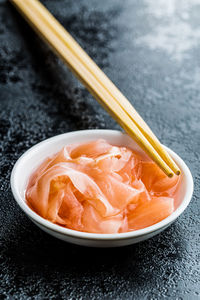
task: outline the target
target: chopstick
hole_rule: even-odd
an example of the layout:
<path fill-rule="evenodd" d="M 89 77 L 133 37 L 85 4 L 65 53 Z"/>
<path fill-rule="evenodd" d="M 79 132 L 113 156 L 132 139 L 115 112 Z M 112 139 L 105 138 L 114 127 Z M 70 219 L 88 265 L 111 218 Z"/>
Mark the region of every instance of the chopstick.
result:
<path fill-rule="evenodd" d="M 37 33 L 43 38 L 68 66 L 72 71 L 83 83 L 93 95 L 115 119 L 124 129 L 158 165 L 169 177 L 172 177 L 174 172 L 178 175 L 180 171 L 176 164 L 165 150 L 147 125 L 129 102 L 117 88 L 100 69 L 85 52 L 71 36 L 40 2 L 36 0 L 10 0 L 30 24 Z"/>
<path fill-rule="evenodd" d="M 167 152 L 162 146 L 157 138 L 153 133 L 149 127 L 126 98 L 112 82 L 95 63 L 79 45 L 63 27 L 43 5 L 39 1 L 35 0 L 28 0 L 33 9 L 37 9 L 38 12 L 43 19 L 60 38 L 63 42 L 79 59 L 90 71 L 95 77 L 98 81 L 99 80 L 104 87 L 115 99 L 123 109 L 124 109 L 135 124 L 158 153 L 161 157 L 175 173 L 175 174 L 180 175 L 180 170 Z"/>

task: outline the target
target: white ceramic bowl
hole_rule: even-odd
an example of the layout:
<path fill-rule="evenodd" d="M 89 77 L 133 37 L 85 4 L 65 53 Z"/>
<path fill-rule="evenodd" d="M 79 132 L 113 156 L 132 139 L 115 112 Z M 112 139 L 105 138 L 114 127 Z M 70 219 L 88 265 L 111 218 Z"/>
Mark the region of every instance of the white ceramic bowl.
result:
<path fill-rule="evenodd" d="M 46 140 L 32 147 L 19 158 L 12 171 L 11 178 L 11 186 L 14 197 L 21 208 L 34 223 L 46 232 L 62 240 L 80 245 L 95 247 L 115 247 L 133 244 L 149 238 L 159 233 L 169 226 L 187 207 L 191 199 L 193 191 L 193 179 L 189 169 L 181 158 L 171 150 L 165 146 L 166 149 L 179 166 L 182 172 L 180 199 L 180 204 L 170 216 L 158 223 L 152 226 L 142 229 L 126 233 L 108 234 L 98 234 L 81 232 L 61 227 L 61 226 L 54 224 L 43 218 L 30 209 L 25 200 L 25 191 L 29 177 L 37 166 L 47 157 L 59 151 L 65 145 L 77 142 L 85 142 L 102 138 L 113 144 L 121 146 L 127 146 L 138 151 L 143 152 L 134 141 L 125 134 L 118 131 L 110 130 L 83 130 L 59 135 Z"/>

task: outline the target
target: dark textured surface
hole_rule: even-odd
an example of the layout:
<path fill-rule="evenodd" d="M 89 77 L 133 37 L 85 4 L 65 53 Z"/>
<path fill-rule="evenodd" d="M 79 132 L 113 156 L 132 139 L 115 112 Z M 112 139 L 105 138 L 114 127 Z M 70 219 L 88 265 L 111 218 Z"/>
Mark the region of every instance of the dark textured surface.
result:
<path fill-rule="evenodd" d="M 31 146 L 48 137 L 61 133 L 79 129 L 98 128 L 119 128 L 62 64 L 29 28 L 7 1 L 0 0 L 0 204 L 1 262 L 0 281 L 1 299 L 165 299 L 200 299 L 200 239 L 199 235 L 200 223 L 199 219 L 200 213 L 199 197 L 200 187 L 200 51 L 200 4 L 198 0 L 184 1 L 144 0 L 138 1 L 134 0 L 101 0 L 75 1 L 71 0 L 43 1 L 47 6 L 127 96 L 162 141 L 177 152 L 186 162 L 191 169 L 195 182 L 195 192 L 191 203 L 183 215 L 166 231 L 152 239 L 136 245 L 117 249 L 90 249 L 73 246 L 52 238 L 34 226 L 20 210 L 13 199 L 9 185 L 10 172 L 14 163 L 21 154 Z"/>

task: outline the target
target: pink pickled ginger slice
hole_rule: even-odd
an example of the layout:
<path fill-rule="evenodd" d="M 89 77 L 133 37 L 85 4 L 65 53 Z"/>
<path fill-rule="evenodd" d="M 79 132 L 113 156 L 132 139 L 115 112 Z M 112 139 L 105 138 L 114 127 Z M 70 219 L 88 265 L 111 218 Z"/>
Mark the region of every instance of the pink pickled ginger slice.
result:
<path fill-rule="evenodd" d="M 177 175 L 170 179 L 159 169 L 155 163 L 125 147 L 121 147 L 113 146 L 104 140 L 100 140 L 79 144 L 73 144 L 62 148 L 61 151 L 44 161 L 31 176 L 26 191 L 26 200 L 30 207 L 37 213 L 48 220 L 61 226 L 76 230 L 97 233 L 117 233 L 140 229 L 154 224 L 162 220 L 171 214 L 174 210 L 174 204 L 178 197 L 178 192 L 179 180 Z"/>

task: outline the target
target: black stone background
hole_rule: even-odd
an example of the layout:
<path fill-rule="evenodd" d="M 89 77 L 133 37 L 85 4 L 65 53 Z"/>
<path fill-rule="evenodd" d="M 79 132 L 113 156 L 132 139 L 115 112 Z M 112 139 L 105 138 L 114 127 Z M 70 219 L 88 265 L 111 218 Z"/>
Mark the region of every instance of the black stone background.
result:
<path fill-rule="evenodd" d="M 200 2 L 193 0 L 189 1 L 135 0 L 84 0 L 48 0 L 42 1 L 83 47 L 130 100 L 163 143 L 175 150 L 185 161 L 191 169 L 195 183 L 194 195 L 191 203 L 182 216 L 168 229 L 159 235 L 147 241 L 129 247 L 113 249 L 96 249 L 84 248 L 68 244 L 50 237 L 35 226 L 24 214 L 15 203 L 9 185 L 10 172 L 15 162 L 22 153 L 36 143 L 54 135 L 80 129 L 106 128 L 119 129 L 117 125 L 64 66 L 33 32 L 6 0 L 0 0 L 0 202 L 1 262 L 0 277 L 1 299 L 200 299 L 200 277 L 199 226 L 200 208 L 199 204 L 200 176 L 199 166 L 200 154 L 200 39 Z"/>

